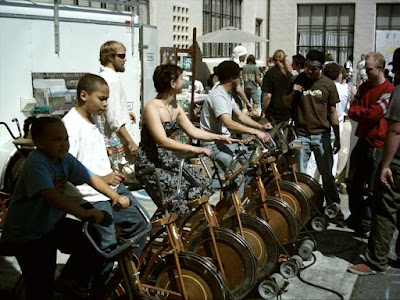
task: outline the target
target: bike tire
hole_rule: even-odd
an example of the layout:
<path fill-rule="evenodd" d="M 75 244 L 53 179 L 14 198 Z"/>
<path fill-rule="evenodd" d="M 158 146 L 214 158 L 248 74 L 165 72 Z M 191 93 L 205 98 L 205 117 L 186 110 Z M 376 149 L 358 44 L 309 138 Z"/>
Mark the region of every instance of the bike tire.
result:
<path fill-rule="evenodd" d="M 276 182 L 272 180 L 265 188 L 267 196 L 272 196 L 280 198 L 285 202 L 291 206 L 295 212 L 297 217 L 302 225 L 306 224 L 310 218 L 311 211 L 310 210 L 309 200 L 305 193 L 300 186 L 292 182 L 284 180 L 279 180 L 279 186 L 281 191 L 282 197 L 280 197 L 278 188 Z"/>
<path fill-rule="evenodd" d="M 3 198 L 1 196 L 0 199 L 0 228 L 1 228 L 4 222 L 7 211 L 7 207 L 5 202 Z"/>
<path fill-rule="evenodd" d="M 256 268 L 256 263 L 252 249 L 245 239 L 228 228 L 223 228 L 214 228 L 214 233 L 218 249 L 226 278 L 226 284 L 230 292 L 235 299 L 244 299 L 253 288 L 256 282 L 257 277 Z M 193 252 L 201 256 L 212 260 L 214 265 L 218 266 L 217 260 L 212 242 L 210 231 L 206 229 L 190 239 L 189 243 L 187 245 L 186 250 Z"/>
<path fill-rule="evenodd" d="M 197 299 L 203 299 L 208 300 L 213 299 L 217 300 L 222 299 L 228 299 L 227 290 L 224 282 L 222 278 L 218 273 L 214 265 L 198 255 L 190 252 L 179 252 L 178 256 L 181 267 L 185 285 L 187 291 L 188 299 L 192 300 Z M 145 280 L 146 283 L 162 288 L 180 292 L 178 275 L 173 254 L 169 254 L 156 263 Z M 158 299 L 179 299 L 178 297 L 166 294 L 157 296 Z"/>
<path fill-rule="evenodd" d="M 324 199 L 324 193 L 322 188 L 320 184 L 312 177 L 307 174 L 301 173 L 296 173 L 297 181 L 300 186 L 306 193 L 308 197 L 311 201 L 311 217 L 316 215 L 318 211 L 322 211 L 323 207 Z M 294 182 L 294 176 L 292 172 L 287 172 L 282 175 L 281 179 Z"/>
<path fill-rule="evenodd" d="M 268 222 L 274 231 L 279 242 L 279 243 L 284 244 L 296 241 L 299 231 L 298 221 L 296 217 L 295 211 L 286 203 L 279 198 L 270 196 L 267 196 L 265 200 L 268 210 L 268 217 L 265 211 L 261 197 L 260 195 L 256 198 L 251 198 L 249 202 L 244 206 L 246 213 L 254 215 Z"/>
<path fill-rule="evenodd" d="M 267 276 L 271 275 L 277 264 L 278 260 L 278 249 L 277 244 L 278 244 L 276 236 L 273 230 L 265 220 L 249 214 L 240 214 L 240 217 L 244 233 L 244 238 L 249 244 L 254 252 L 257 263 L 257 280 L 263 279 Z M 237 216 L 235 215 L 224 220 L 221 224 L 222 227 L 228 228 L 239 234 L 240 234 L 239 223 Z"/>

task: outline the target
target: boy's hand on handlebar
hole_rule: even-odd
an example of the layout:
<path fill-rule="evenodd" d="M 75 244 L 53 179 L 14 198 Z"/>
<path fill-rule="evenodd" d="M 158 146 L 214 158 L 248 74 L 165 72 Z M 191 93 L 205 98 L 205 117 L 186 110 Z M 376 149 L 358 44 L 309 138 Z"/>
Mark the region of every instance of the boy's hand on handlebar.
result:
<path fill-rule="evenodd" d="M 112 204 L 113 208 L 114 206 L 118 209 L 122 208 L 127 208 L 130 204 L 130 200 L 127 196 L 123 196 L 119 195 L 115 200 L 114 199 Z"/>
<path fill-rule="evenodd" d="M 90 210 L 85 210 L 85 214 L 82 218 L 82 221 L 86 221 L 92 222 L 98 224 L 102 222 L 104 217 L 104 212 L 97 209 L 88 209 Z"/>
<path fill-rule="evenodd" d="M 117 172 L 113 172 L 105 176 L 102 176 L 103 180 L 105 180 L 106 183 L 110 185 L 115 186 L 119 184 L 124 180 L 127 178 L 121 173 Z"/>

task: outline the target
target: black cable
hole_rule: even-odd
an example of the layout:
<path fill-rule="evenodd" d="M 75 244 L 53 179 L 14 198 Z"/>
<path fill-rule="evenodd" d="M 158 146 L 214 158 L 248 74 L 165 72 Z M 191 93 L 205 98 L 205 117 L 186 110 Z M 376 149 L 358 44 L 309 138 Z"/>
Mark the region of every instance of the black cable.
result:
<path fill-rule="evenodd" d="M 344 300 L 344 296 L 340 293 L 332 289 L 327 288 L 313 283 L 307 281 L 302 278 L 301 279 L 300 271 L 297 276 L 301 282 L 305 283 L 306 284 L 320 289 L 325 290 L 337 295 L 341 300 Z M 314 262 L 305 268 L 308 268 L 313 265 L 316 261 L 316 257 L 314 253 L 312 255 L 314 259 Z"/>

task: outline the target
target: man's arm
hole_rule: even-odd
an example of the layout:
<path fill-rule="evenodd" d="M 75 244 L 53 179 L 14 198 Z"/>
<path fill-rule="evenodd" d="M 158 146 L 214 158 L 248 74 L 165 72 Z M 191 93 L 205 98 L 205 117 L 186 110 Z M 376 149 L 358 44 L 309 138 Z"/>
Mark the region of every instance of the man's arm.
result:
<path fill-rule="evenodd" d="M 240 85 L 237 85 L 236 87 L 236 91 L 241 99 L 244 101 L 246 106 L 249 111 L 253 110 L 252 109 L 252 106 L 249 101 L 243 89 Z"/>
<path fill-rule="evenodd" d="M 223 114 L 218 117 L 230 131 L 246 134 L 251 134 L 255 135 L 264 142 L 268 142 L 269 139 L 267 135 L 260 130 L 269 129 L 273 127 L 269 123 L 262 125 L 256 122 L 246 115 L 242 113 L 239 109 L 235 109 L 234 112 L 240 121 L 249 126 L 241 124 L 233 120 L 229 114 Z"/>
<path fill-rule="evenodd" d="M 126 129 L 125 124 L 121 126 L 118 133 L 125 141 L 127 145 L 131 155 L 132 155 L 137 151 L 138 147 Z"/>
<path fill-rule="evenodd" d="M 392 172 L 389 166 L 400 144 L 400 122 L 395 121 L 391 120 L 388 120 L 388 125 L 384 145 L 383 155 L 381 163 L 381 174 L 380 179 L 382 183 L 385 187 L 389 189 L 394 183 Z"/>
<path fill-rule="evenodd" d="M 385 114 L 389 105 L 390 95 L 391 97 L 391 91 L 381 95 L 377 102 L 375 102 L 367 107 L 363 107 L 360 102 L 359 95 L 356 96 L 350 107 L 348 114 L 351 119 L 358 122 L 373 122 L 379 120 L 384 117 Z"/>
<path fill-rule="evenodd" d="M 264 93 L 263 97 L 262 104 L 263 111 L 266 111 L 271 101 L 272 94 L 270 93 Z"/>
<path fill-rule="evenodd" d="M 286 107 L 290 107 L 297 93 L 302 92 L 303 90 L 302 86 L 298 84 L 294 84 L 293 87 L 293 89 L 291 93 L 286 95 L 282 97 L 282 100 L 284 104 Z"/>
<path fill-rule="evenodd" d="M 335 136 L 335 138 L 333 152 L 335 155 L 339 151 L 341 146 L 340 143 L 339 124 L 337 111 L 335 106 L 331 105 L 329 108 L 329 120 L 334 132 Z"/>

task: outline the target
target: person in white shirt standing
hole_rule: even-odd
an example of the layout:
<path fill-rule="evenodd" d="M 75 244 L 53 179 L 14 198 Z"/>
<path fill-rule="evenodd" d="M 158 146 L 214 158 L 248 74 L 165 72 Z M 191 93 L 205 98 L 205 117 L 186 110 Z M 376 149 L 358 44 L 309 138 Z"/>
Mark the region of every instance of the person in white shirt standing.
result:
<path fill-rule="evenodd" d="M 132 162 L 133 157 L 138 148 L 133 139 L 134 132 L 132 124 L 136 122 L 136 118 L 133 112 L 128 111 L 127 102 L 127 98 L 120 79 L 119 74 L 125 71 L 126 55 L 126 48 L 121 42 L 115 41 L 107 41 L 100 47 L 100 61 L 102 65 L 99 75 L 105 79 L 109 87 L 109 91 L 108 105 L 106 111 L 99 118 L 100 129 L 104 136 L 107 144 L 112 132 L 116 131 L 121 139 L 122 144 L 124 144 L 125 152 L 128 161 Z"/>

